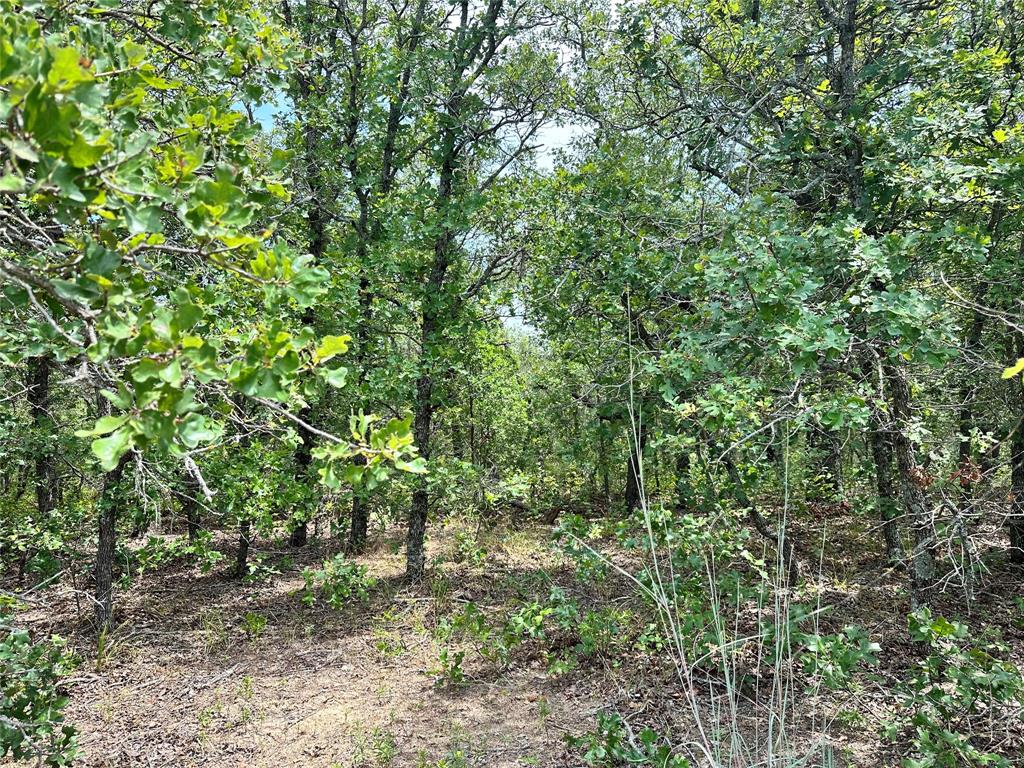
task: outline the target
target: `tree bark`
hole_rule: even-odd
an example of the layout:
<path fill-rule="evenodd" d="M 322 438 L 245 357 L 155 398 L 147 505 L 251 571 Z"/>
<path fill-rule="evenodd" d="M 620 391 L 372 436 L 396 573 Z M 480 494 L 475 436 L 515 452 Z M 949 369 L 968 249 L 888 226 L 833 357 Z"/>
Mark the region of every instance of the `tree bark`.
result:
<path fill-rule="evenodd" d="M 682 451 L 677 455 L 675 463 L 675 483 L 676 509 L 680 514 L 693 513 L 695 509 L 693 487 L 690 475 L 692 466 L 692 460 L 690 451 L 688 447 L 684 447 Z"/>
<path fill-rule="evenodd" d="M 311 202 L 307 215 L 309 251 L 317 263 L 322 262 L 326 244 L 325 224 L 327 217 L 323 200 L 324 192 L 322 178 L 315 154 L 318 139 L 315 127 L 311 121 L 307 121 L 303 135 L 307 180 L 311 193 Z M 310 482 L 309 471 L 312 460 L 313 434 L 300 425 L 299 430 L 300 443 L 295 451 L 296 479 L 300 482 Z M 289 537 L 290 544 L 295 547 L 304 546 L 308 540 L 308 519 L 307 510 L 302 510 Z M 317 322 L 314 309 L 308 308 L 302 316 L 303 325 L 312 326 Z M 310 424 L 314 417 L 312 405 L 307 405 L 299 414 L 300 420 Z M 300 77 L 300 85 L 308 91 L 305 79 Z"/>
<path fill-rule="evenodd" d="M 640 505 L 642 496 L 641 477 L 641 471 L 644 451 L 648 437 L 647 425 L 642 424 L 636 434 L 629 428 L 628 438 L 630 451 L 626 469 L 625 502 L 627 516 L 632 515 Z"/>
<path fill-rule="evenodd" d="M 361 554 L 365 549 L 368 532 L 368 519 L 369 505 L 356 488 L 353 493 L 351 510 L 350 529 L 348 539 L 348 550 L 354 554 Z"/>
<path fill-rule="evenodd" d="M 56 506 L 59 492 L 59 483 L 53 448 L 53 420 L 50 414 L 50 376 L 53 360 L 47 355 L 28 359 L 27 399 L 37 445 L 35 449 L 34 466 L 34 482 L 38 520 L 43 524 Z M 18 570 L 19 583 L 23 582 L 31 553 L 27 546 L 19 557 Z"/>
<path fill-rule="evenodd" d="M 900 532 L 897 493 L 894 482 L 892 448 L 876 408 L 872 408 L 871 422 L 868 433 L 868 441 L 875 469 L 875 494 L 877 510 L 881 521 L 886 557 L 890 566 L 902 565 L 904 558 L 904 551 Z"/>
<path fill-rule="evenodd" d="M 1011 487 L 1008 514 L 1006 525 L 1009 538 L 1009 557 L 1012 562 L 1024 565 L 1024 378 L 1018 376 L 1008 381 L 1011 391 L 1011 401 L 1014 405 L 1017 418 L 1010 440 Z M 1024 334 L 1014 333 L 1017 357 L 1024 357 Z"/>
<path fill-rule="evenodd" d="M 296 448 L 295 460 L 296 470 L 296 478 L 301 482 L 314 482 L 310 476 L 310 468 L 312 461 L 312 436 L 306 429 L 300 429 L 301 444 Z M 306 545 L 308 540 L 308 510 L 302 510 L 299 519 L 295 524 L 290 534 L 289 542 L 292 547 L 301 547 Z M 311 415 L 306 413 L 307 409 L 303 409 L 303 421 Z"/>
<path fill-rule="evenodd" d="M 119 487 L 125 467 L 132 453 L 128 451 L 120 460 L 115 468 L 104 475 L 103 482 L 98 504 L 98 538 L 95 571 L 95 617 L 98 630 L 101 634 L 109 629 L 112 621 L 114 605 L 113 582 L 113 569 L 116 547 L 116 529 L 118 506 L 121 501 Z"/>
<path fill-rule="evenodd" d="M 182 471 L 180 481 L 183 488 L 176 494 L 182 513 L 186 520 L 188 540 L 190 544 L 197 540 L 201 527 L 198 496 L 201 492 L 198 482 L 187 469 Z"/>
<path fill-rule="evenodd" d="M 488 0 L 479 19 L 471 20 L 469 0 L 463 0 L 460 6 L 460 21 L 454 35 L 455 47 L 451 69 L 446 73 L 449 89 L 440 116 L 438 187 L 435 199 L 435 211 L 440 229 L 434 240 L 433 258 L 421 287 L 420 357 L 414 405 L 414 438 L 422 456 L 429 461 L 431 453 L 431 431 L 435 407 L 435 371 L 443 343 L 442 333 L 453 316 L 457 314 L 462 298 L 446 296 L 447 275 L 455 248 L 455 231 L 451 221 L 457 210 L 453 204 L 459 165 L 467 144 L 462 139 L 465 131 L 463 110 L 470 85 L 465 75 L 472 65 L 481 71 L 498 51 L 497 20 L 503 6 L 503 0 Z M 430 497 L 425 480 L 421 477 L 413 492 L 409 514 L 406 557 L 406 577 L 412 581 L 423 578 L 425 565 L 424 544 Z"/>
<path fill-rule="evenodd" d="M 910 525 L 913 546 L 910 566 L 911 584 L 914 602 L 918 605 L 926 603 L 926 592 L 931 587 L 936 575 L 936 568 L 932 552 L 934 540 L 933 531 L 924 490 L 928 483 L 927 474 L 917 463 L 912 443 L 907 433 L 912 410 L 910 389 L 904 366 L 898 361 L 883 366 L 893 420 L 893 448 L 899 479 L 900 495 L 904 512 Z"/>
<path fill-rule="evenodd" d="M 807 433 L 807 443 L 812 452 L 814 462 L 820 469 L 817 473 L 821 480 L 821 489 L 828 495 L 831 500 L 841 500 L 844 494 L 844 481 L 842 473 L 842 442 L 836 432 L 819 424 L 812 423 Z"/>
<path fill-rule="evenodd" d="M 30 358 L 27 399 L 37 438 L 41 444 L 35 454 L 35 487 L 38 515 L 43 519 L 55 508 L 58 492 L 58 480 L 51 441 L 53 426 L 53 420 L 50 414 L 50 376 L 53 362 L 49 356 Z"/>
<path fill-rule="evenodd" d="M 246 517 L 239 522 L 239 540 L 234 571 L 236 578 L 244 578 L 247 574 L 247 563 L 248 555 L 251 543 L 251 520 Z"/>
<path fill-rule="evenodd" d="M 741 507 L 747 510 L 752 527 L 764 538 L 778 549 L 786 584 L 790 587 L 795 587 L 800 581 L 800 567 L 792 542 L 783 524 L 777 530 L 773 530 L 757 506 L 748 496 L 737 468 L 731 455 L 728 451 L 722 459 L 731 484 L 734 496 Z"/>
<path fill-rule="evenodd" d="M 425 479 L 419 478 L 412 495 L 407 534 L 406 563 L 406 578 L 415 581 L 422 579 L 425 569 L 425 555 L 424 550 L 426 526 L 430 500 Z M 433 401 L 433 382 L 428 361 L 421 360 L 421 371 L 416 384 L 416 392 L 413 431 L 415 441 L 423 458 L 429 462 L 431 452 L 431 431 L 434 408 Z M 433 315 L 424 310 L 421 341 L 424 355 L 433 343 L 432 338 L 435 329 Z"/>

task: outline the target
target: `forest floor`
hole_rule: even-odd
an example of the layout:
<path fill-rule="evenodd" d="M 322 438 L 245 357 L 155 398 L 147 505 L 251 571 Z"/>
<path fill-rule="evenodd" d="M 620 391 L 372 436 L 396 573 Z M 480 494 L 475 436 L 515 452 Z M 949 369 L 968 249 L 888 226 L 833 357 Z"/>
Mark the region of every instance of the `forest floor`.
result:
<path fill-rule="evenodd" d="M 378 580 L 369 600 L 335 611 L 320 602 L 310 608 L 300 601 L 303 566 L 318 566 L 338 549 L 336 542 L 321 539 L 298 551 L 282 543 L 260 542 L 252 556 L 276 570 L 260 583 L 247 583 L 227 577 L 222 566 L 205 575 L 193 566 L 171 565 L 143 573 L 119 594 L 118 622 L 98 664 L 87 609 L 67 586 L 50 589 L 19 618 L 38 633 L 62 634 L 84 659 L 72 681 L 67 716 L 80 732 L 80 765 L 172 767 L 446 768 L 583 765 L 578 752 L 566 748 L 565 735 L 592 731 L 598 712 L 618 711 L 637 722 L 685 733 L 687 714 L 683 693 L 667 661 L 628 655 L 597 660 L 554 678 L 537 655 L 518 656 L 506 668 L 467 661 L 466 685 L 439 685 L 437 624 L 471 601 L 486 611 L 546 596 L 552 583 L 606 605 L 626 604 L 630 598 L 624 583 L 580 584 L 571 565 L 551 550 L 548 525 L 485 532 L 486 563 L 453 562 L 453 531 L 440 528 L 430 540 L 431 577 L 417 587 L 403 584 L 402 530 L 390 531 L 359 559 Z M 882 673 L 897 676 L 911 663 L 913 649 L 906 636 L 905 591 L 900 574 L 879 578 L 881 562 L 853 562 L 804 550 L 803 556 L 821 561 L 805 593 L 839 608 L 822 622 L 825 632 L 856 622 L 883 645 Z M 837 766 L 893 766 L 901 756 L 876 737 L 891 701 L 881 687 L 870 686 L 802 699 L 801 710 L 820 727 L 826 720 Z M 945 613 L 999 628 L 1019 658 L 1024 652 L 1024 632 L 1013 597 L 1023 595 L 1019 575 L 978 593 L 968 618 L 952 592 Z M 868 526 L 853 522 L 829 533 L 829 552 L 857 552 L 873 534 Z M 808 742 L 817 732 L 796 721 L 790 724 L 792 743 Z M 801 530 L 802 541 L 823 541 L 821 520 Z M 708 717 L 713 720 L 715 681 L 708 681 Z"/>
<path fill-rule="evenodd" d="M 569 680 L 551 680 L 540 663 L 487 675 L 460 689 L 442 688 L 435 683 L 439 649 L 431 631 L 438 615 L 469 599 L 479 603 L 501 601 L 556 572 L 543 545 L 550 528 L 506 535 L 500 550 L 489 554 L 486 568 L 436 569 L 430 581 L 417 587 L 403 586 L 400 530 L 359 558 L 379 581 L 369 602 L 334 611 L 319 604 L 309 609 L 300 600 L 303 566 L 317 566 L 337 549 L 335 542 L 321 541 L 300 550 L 256 546 L 253 554 L 276 562 L 281 571 L 265 582 L 248 584 L 225 577 L 222 568 L 204 576 L 191 566 L 147 571 L 119 596 L 118 628 L 109 637 L 101 668 L 97 671 L 95 644 L 70 590 L 50 590 L 45 604 L 20 616 L 34 631 L 68 635 L 69 627 L 80 627 L 67 639 L 86 658 L 74 677 L 67 717 L 78 727 L 82 766 L 314 766 L 326 768 L 357 766 L 551 766 L 567 764 L 563 733 L 587 730 L 598 711 L 614 698 L 614 681 L 598 669 Z M 266 627 L 256 634 L 245 616 L 265 617 Z M 439 536 L 428 552 L 433 555 L 447 544 Z"/>

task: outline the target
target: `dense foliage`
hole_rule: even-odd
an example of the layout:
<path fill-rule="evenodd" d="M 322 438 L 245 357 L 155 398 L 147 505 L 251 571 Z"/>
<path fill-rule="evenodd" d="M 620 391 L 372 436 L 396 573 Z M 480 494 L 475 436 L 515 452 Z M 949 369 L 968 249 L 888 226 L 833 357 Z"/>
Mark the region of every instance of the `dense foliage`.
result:
<path fill-rule="evenodd" d="M 554 525 L 554 546 L 588 586 L 619 578 L 632 590 L 629 606 L 585 607 L 553 584 L 506 611 L 486 612 L 471 601 L 438 623 L 440 683 L 464 685 L 471 661 L 504 668 L 534 654 L 554 676 L 627 654 L 670 659 L 696 713 L 696 672 L 725 680 L 733 704 L 747 696 L 742 668 L 835 691 L 875 674 L 888 649 L 856 622 L 823 629 L 823 562 L 847 559 L 872 578 L 900 580 L 898 616 L 915 657 L 886 681 L 896 717 L 883 728 L 907 766 L 1012 765 L 1007 747 L 983 716 L 1020 717 L 1019 651 L 992 632 L 940 617 L 952 596 L 967 608 L 997 579 L 1019 586 L 1024 553 L 1024 219 L 1024 10 L 1016 0 L 621 0 L 405 0 L 242 2 L 235 0 L 0 0 L 0 557 L 9 575 L 3 610 L 16 621 L 17 594 L 67 588 L 88 593 L 100 646 L 119 618 L 116 595 L 142 573 L 182 561 L 252 584 L 281 574 L 252 550 L 279 536 L 298 552 L 314 538 L 338 543 L 321 567 L 302 570 L 302 602 L 342 609 L 384 589 L 357 558 L 380 531 L 404 525 L 406 579 L 419 584 L 439 561 L 430 539 L 453 534 L 455 563 L 487 570 L 480 530 L 496 523 Z M 4 620 L 0 754 L 67 762 L 75 750 L 57 677 L 67 657 Z M 571 744 L 590 765 L 780 764 L 794 756 L 782 737 L 722 740 L 696 718 L 693 745 L 608 714 Z M 770 695 L 765 718 L 786 723 L 792 702 Z M 860 537 L 830 540 L 832 520 Z"/>

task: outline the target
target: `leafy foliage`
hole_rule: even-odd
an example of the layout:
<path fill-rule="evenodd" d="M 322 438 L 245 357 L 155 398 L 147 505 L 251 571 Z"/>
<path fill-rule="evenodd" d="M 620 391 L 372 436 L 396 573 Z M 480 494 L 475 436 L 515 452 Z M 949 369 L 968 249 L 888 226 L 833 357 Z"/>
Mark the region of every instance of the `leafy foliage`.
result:
<path fill-rule="evenodd" d="M 13 627 L 6 616 L 0 623 L 0 695 L 0 756 L 20 760 L 34 759 L 49 765 L 70 765 L 75 758 L 77 747 L 74 728 L 65 722 L 63 712 L 68 698 L 60 691 L 60 680 L 73 666 L 73 658 L 58 641 L 33 643 L 27 631 Z"/>

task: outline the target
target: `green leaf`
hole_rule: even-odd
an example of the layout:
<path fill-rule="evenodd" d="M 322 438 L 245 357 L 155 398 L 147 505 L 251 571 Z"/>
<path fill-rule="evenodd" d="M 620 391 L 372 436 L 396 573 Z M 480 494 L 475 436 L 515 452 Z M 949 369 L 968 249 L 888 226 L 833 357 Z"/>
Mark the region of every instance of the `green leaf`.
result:
<path fill-rule="evenodd" d="M 323 362 L 347 351 L 348 347 L 348 343 L 352 338 L 348 335 L 343 335 L 339 336 L 327 336 L 323 338 L 315 353 L 314 357 L 316 362 Z"/>
<path fill-rule="evenodd" d="M 0 176 L 0 192 L 20 192 L 25 188 L 26 184 L 25 180 L 18 176 L 11 174 Z"/>
<path fill-rule="evenodd" d="M 107 437 L 94 440 L 91 445 L 92 452 L 99 460 L 102 469 L 107 472 L 114 470 L 122 456 L 133 447 L 133 433 L 129 429 L 122 427 Z"/>
<path fill-rule="evenodd" d="M 76 134 L 75 140 L 67 152 L 67 157 L 70 163 L 75 167 L 83 169 L 93 166 L 104 155 L 107 150 L 109 145 L 104 142 L 90 143 L 80 134 Z"/>
<path fill-rule="evenodd" d="M 23 140 L 15 138 L 5 138 L 3 143 L 11 152 L 15 156 L 27 161 L 35 163 L 39 162 L 39 157 L 36 151 L 30 144 Z"/>
<path fill-rule="evenodd" d="M 427 468 L 426 460 L 422 457 L 418 457 L 412 461 L 406 461 L 399 459 L 395 460 L 394 465 L 396 469 L 415 474 L 427 474 Z"/>
<path fill-rule="evenodd" d="M 347 368 L 342 366 L 325 372 L 322 377 L 333 387 L 340 388 L 344 387 L 347 378 L 348 370 Z"/>
<path fill-rule="evenodd" d="M 138 209 L 127 209 L 126 214 L 131 234 L 158 233 L 162 231 L 161 209 L 156 206 L 146 206 Z"/>
<path fill-rule="evenodd" d="M 179 427 L 179 436 L 187 448 L 194 448 L 203 443 L 211 442 L 219 437 L 222 431 L 219 425 L 212 423 L 205 417 L 200 414 L 192 413 L 183 420 Z"/>
<path fill-rule="evenodd" d="M 48 83 L 55 86 L 61 86 L 65 90 L 83 82 L 87 82 L 93 79 L 93 74 L 81 66 L 82 56 L 76 49 L 68 47 L 58 49 L 54 54 L 54 60 L 47 77 Z"/>
<path fill-rule="evenodd" d="M 128 415 L 119 415 L 117 416 L 109 415 L 100 418 L 95 424 L 92 429 L 75 431 L 75 435 L 79 437 L 90 437 L 107 434 L 119 428 L 129 420 Z"/>

